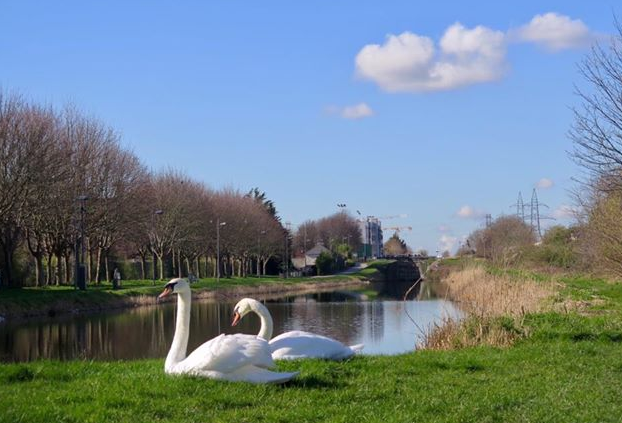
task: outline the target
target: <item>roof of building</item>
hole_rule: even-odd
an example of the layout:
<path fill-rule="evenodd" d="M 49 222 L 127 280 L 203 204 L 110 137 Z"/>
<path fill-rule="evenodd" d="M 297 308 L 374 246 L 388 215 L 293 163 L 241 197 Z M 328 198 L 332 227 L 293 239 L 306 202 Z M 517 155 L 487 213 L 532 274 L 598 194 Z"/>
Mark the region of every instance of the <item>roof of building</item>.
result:
<path fill-rule="evenodd" d="M 330 250 L 322 245 L 323 244 L 316 244 L 313 248 L 307 251 L 306 254 L 307 257 L 316 258 L 323 252 L 330 252 Z"/>

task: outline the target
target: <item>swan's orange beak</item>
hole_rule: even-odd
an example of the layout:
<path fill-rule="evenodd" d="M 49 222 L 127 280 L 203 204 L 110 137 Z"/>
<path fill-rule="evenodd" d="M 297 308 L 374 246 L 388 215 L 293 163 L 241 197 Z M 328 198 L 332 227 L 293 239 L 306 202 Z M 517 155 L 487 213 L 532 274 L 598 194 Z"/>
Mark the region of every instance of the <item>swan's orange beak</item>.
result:
<path fill-rule="evenodd" d="M 166 286 L 164 290 L 157 298 L 158 301 L 169 295 L 173 292 L 173 289 L 171 287 L 167 286 Z"/>
<path fill-rule="evenodd" d="M 233 319 L 231 326 L 236 326 L 240 320 L 241 318 L 240 314 L 238 312 L 234 312 Z"/>

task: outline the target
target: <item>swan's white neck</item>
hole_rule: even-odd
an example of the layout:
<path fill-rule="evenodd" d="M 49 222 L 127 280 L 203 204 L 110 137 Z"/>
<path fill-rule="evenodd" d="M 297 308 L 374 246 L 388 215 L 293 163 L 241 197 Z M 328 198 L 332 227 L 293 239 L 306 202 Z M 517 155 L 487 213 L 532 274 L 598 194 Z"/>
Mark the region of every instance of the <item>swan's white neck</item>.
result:
<path fill-rule="evenodd" d="M 259 302 L 256 302 L 254 310 L 260 319 L 261 325 L 258 337 L 262 338 L 268 341 L 271 339 L 273 332 L 273 320 L 268 310 L 264 305 Z"/>
<path fill-rule="evenodd" d="M 190 292 L 182 292 L 178 294 L 176 323 L 175 332 L 171 347 L 165 361 L 165 372 L 174 372 L 177 365 L 186 358 L 186 353 L 189 336 L 189 328 L 191 305 L 191 296 Z"/>

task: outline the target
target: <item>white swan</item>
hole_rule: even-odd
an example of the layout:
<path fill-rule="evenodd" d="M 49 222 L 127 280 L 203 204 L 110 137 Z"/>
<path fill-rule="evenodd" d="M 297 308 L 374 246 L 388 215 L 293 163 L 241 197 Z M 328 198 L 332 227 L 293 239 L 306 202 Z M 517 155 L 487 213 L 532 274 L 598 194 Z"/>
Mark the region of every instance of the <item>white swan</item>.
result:
<path fill-rule="evenodd" d="M 333 360 L 340 360 L 345 359 L 362 350 L 363 344 L 354 345 L 349 347 L 334 339 L 304 331 L 290 331 L 282 334 L 270 340 L 273 330 L 273 320 L 267 308 L 259 301 L 249 298 L 244 298 L 238 302 L 234 308 L 233 327 L 249 312 L 254 312 L 259 315 L 261 323 L 260 331 L 257 336 L 268 341 L 272 352 L 272 359 L 279 359 L 319 358 Z"/>
<path fill-rule="evenodd" d="M 183 279 L 173 279 L 165 286 L 164 291 L 157 297 L 160 299 L 173 293 L 178 294 L 176 326 L 173 341 L 165 362 L 165 372 L 169 374 L 186 374 L 230 381 L 242 381 L 256 383 L 279 383 L 288 381 L 299 373 L 280 373 L 266 370 L 275 366 L 268 343 L 264 340 L 251 335 L 226 335 L 222 334 L 204 343 L 186 357 L 186 351 L 188 342 L 191 301 L 191 292 L 188 282 Z"/>

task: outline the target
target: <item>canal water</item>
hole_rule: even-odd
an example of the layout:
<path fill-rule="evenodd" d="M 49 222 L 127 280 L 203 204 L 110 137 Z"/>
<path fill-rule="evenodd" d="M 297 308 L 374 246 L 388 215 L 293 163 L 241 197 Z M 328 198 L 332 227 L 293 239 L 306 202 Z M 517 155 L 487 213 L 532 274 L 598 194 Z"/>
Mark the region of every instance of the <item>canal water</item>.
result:
<path fill-rule="evenodd" d="M 423 283 L 414 290 L 409 301 L 402 301 L 404 293 L 412 283 L 387 282 L 367 285 L 358 289 L 263 299 L 273 318 L 275 336 L 288 330 L 305 330 L 337 339 L 348 345 L 365 343 L 363 354 L 398 354 L 414 350 L 426 331 L 447 317 L 458 318 L 461 312 L 448 301 L 435 297 L 433 286 Z M 127 360 L 165 357 L 170 347 L 174 332 L 176 302 L 93 315 L 79 316 L 68 315 L 52 318 L 22 321 L 5 321 L 0 324 L 0 362 L 29 361 L 43 359 L 57 359 L 66 360 L 78 358 L 101 360 Z M 188 352 L 220 333 L 242 333 L 256 334 L 259 330 L 259 318 L 253 314 L 247 315 L 237 327 L 229 327 L 236 300 L 225 304 L 211 301 L 193 301 Z"/>

